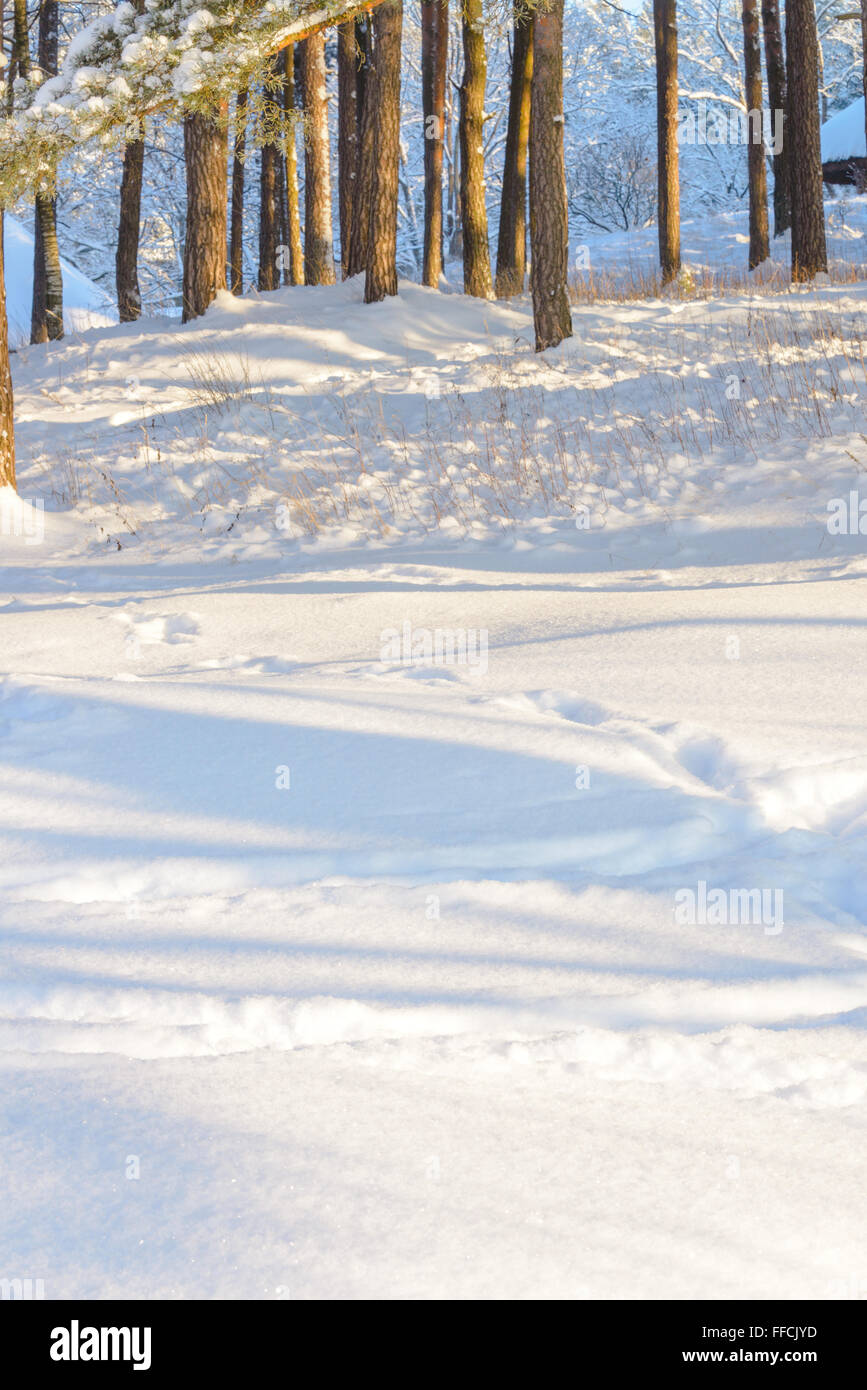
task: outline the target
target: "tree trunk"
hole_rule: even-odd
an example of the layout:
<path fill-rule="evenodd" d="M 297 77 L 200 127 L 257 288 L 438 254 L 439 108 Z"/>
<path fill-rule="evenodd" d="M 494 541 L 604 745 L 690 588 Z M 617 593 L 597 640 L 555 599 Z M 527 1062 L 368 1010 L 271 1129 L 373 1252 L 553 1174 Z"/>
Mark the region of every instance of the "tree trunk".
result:
<path fill-rule="evenodd" d="M 135 322 L 141 315 L 141 298 L 137 270 L 137 262 L 140 234 L 140 211 L 143 174 L 144 140 L 130 141 L 125 147 L 120 197 L 120 209 L 116 255 L 116 287 L 119 321 L 124 322 Z"/>
<path fill-rule="evenodd" d="M 375 96 L 375 79 L 372 18 L 368 17 L 361 21 L 356 21 L 356 41 L 360 56 L 357 78 L 358 83 L 359 149 L 357 173 L 357 187 L 352 219 L 347 264 L 347 276 L 353 276 L 366 271 L 376 153 L 374 144 L 376 115 Z"/>
<path fill-rule="evenodd" d="M 56 226 L 56 200 L 48 193 L 38 192 L 35 197 L 34 222 L 35 226 L 31 329 L 31 343 L 37 343 L 63 338 L 63 285 Z M 38 34 L 38 62 L 41 72 L 47 76 L 56 76 L 58 57 L 58 6 L 55 0 L 41 0 L 39 7 Z M 21 24 L 21 9 L 16 4 L 15 13 L 16 26 Z M 18 46 L 24 49 L 27 37 L 22 41 L 19 37 Z M 26 62 L 29 69 L 29 53 Z"/>
<path fill-rule="evenodd" d="M 0 487 L 16 487 L 13 407 L 13 392 L 8 347 L 8 324 L 7 320 L 3 252 L 3 214 L 0 210 Z"/>
<path fill-rule="evenodd" d="M 358 56 L 355 35 L 356 31 L 355 20 L 350 20 L 338 27 L 338 174 L 341 272 L 344 279 L 348 276 L 353 207 L 358 179 L 359 147 Z"/>
<path fill-rule="evenodd" d="M 424 131 L 424 225 L 423 284 L 434 288 L 438 286 L 443 264 L 443 167 L 445 100 L 449 19 L 448 0 L 422 0 L 421 11 L 422 37 L 422 84 Z"/>
<path fill-rule="evenodd" d="M 568 225 L 563 132 L 563 69 L 562 60 L 564 0 L 551 0 L 550 10 L 534 12 L 533 64 L 529 145 L 530 173 L 531 290 L 533 302 L 536 350 L 540 351 L 557 344 L 573 333 L 567 290 L 568 256 Z"/>
<path fill-rule="evenodd" d="M 243 295 L 243 244 L 247 105 L 248 95 L 245 89 L 238 93 L 236 101 L 231 193 L 229 268 L 229 287 L 236 296 Z"/>
<path fill-rule="evenodd" d="M 331 206 L 330 161 L 324 32 L 319 31 L 304 40 L 299 46 L 302 57 L 303 87 L 305 114 L 305 279 L 307 284 L 331 284 L 335 281 Z"/>
<path fill-rule="evenodd" d="M 497 298 L 506 298 L 523 293 L 526 262 L 527 153 L 529 136 L 531 85 L 533 65 L 533 17 L 528 11 L 518 11 L 515 18 L 513 37 L 509 111 L 502 186 L 495 287 Z"/>
<path fill-rule="evenodd" d="M 658 195 L 658 230 L 660 261 L 663 285 L 675 279 L 680 267 L 679 187 L 677 125 L 678 79 L 678 49 L 676 0 L 653 0 L 657 87 Z"/>
<path fill-rule="evenodd" d="M 188 321 L 205 313 L 218 291 L 226 287 L 227 147 L 227 132 L 224 125 L 201 113 L 188 113 L 184 119 L 184 146 L 186 173 L 187 203 L 183 270 L 183 322 Z"/>
<path fill-rule="evenodd" d="M 462 24 L 464 59 L 463 78 L 460 91 L 460 145 L 464 288 L 466 294 L 484 298 L 493 298 L 491 275 L 485 190 L 483 136 L 486 60 L 482 7 L 482 0 L 463 0 L 463 17 Z"/>
<path fill-rule="evenodd" d="M 289 45 L 284 51 L 284 111 L 287 116 L 285 161 L 284 159 L 288 262 L 284 261 L 284 283 L 299 285 L 304 284 L 304 261 L 301 230 L 297 164 L 296 126 L 295 45 Z"/>
<path fill-rule="evenodd" d="M 774 237 L 779 236 L 787 230 L 791 223 L 790 201 L 789 136 L 786 126 L 788 109 L 785 61 L 780 20 L 779 0 L 761 0 L 767 75 L 768 97 L 772 115 L 775 146 L 780 152 L 773 155 L 774 191 Z"/>
<path fill-rule="evenodd" d="M 280 145 L 270 140 L 262 145 L 260 153 L 260 196 L 258 286 L 259 291 L 269 291 L 278 288 L 280 281 L 280 271 L 283 253 L 278 251 L 282 218 L 282 163 Z M 278 70 L 276 59 L 271 59 L 270 74 L 273 80 L 279 80 L 279 89 L 267 92 L 270 114 L 278 112 L 282 120 L 283 108 L 283 82 Z"/>
<path fill-rule="evenodd" d="M 770 256 L 767 202 L 767 183 L 763 134 L 763 95 L 758 0 L 742 0 L 742 14 L 745 60 L 745 93 L 747 112 L 749 207 L 749 270 L 755 269 Z"/>
<path fill-rule="evenodd" d="M 375 76 L 375 139 L 376 161 L 373 181 L 364 302 L 372 303 L 397 294 L 396 252 L 399 167 L 402 0 L 386 0 L 373 11 Z"/>
<path fill-rule="evenodd" d="M 787 139 L 789 145 L 792 210 L 792 282 L 810 282 L 818 272 L 827 272 L 820 140 L 818 73 L 818 43 L 814 0 L 788 0 L 786 8 L 786 47 L 789 112 Z"/>
<path fill-rule="evenodd" d="M 867 140 L 867 0 L 861 0 L 860 7 L 860 15 L 862 42 L 862 90 L 865 100 L 865 140 Z"/>

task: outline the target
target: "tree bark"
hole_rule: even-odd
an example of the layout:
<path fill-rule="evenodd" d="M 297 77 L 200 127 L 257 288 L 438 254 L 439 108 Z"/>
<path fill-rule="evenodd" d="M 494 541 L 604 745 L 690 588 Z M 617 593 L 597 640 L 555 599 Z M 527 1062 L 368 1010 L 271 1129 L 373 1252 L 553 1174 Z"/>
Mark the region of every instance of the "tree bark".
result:
<path fill-rule="evenodd" d="M 231 192 L 229 265 L 228 285 L 234 295 L 243 295 L 243 249 L 247 105 L 248 95 L 246 89 L 238 92 L 236 100 Z"/>
<path fill-rule="evenodd" d="M 422 37 L 422 85 L 424 132 L 424 221 L 423 284 L 434 288 L 438 286 L 443 266 L 443 167 L 446 75 L 447 67 L 449 17 L 448 0 L 422 0 L 421 11 Z"/>
<path fill-rule="evenodd" d="M 678 49 L 676 0 L 653 0 L 657 87 L 658 201 L 658 232 L 660 261 L 663 285 L 675 279 L 680 267 L 679 181 L 677 127 L 678 77 Z"/>
<path fill-rule="evenodd" d="M 120 195 L 120 207 L 116 255 L 116 288 L 119 322 L 134 322 L 141 315 L 141 298 L 137 270 L 137 263 L 140 235 L 140 211 L 143 174 L 144 140 L 129 141 L 125 147 Z"/>
<path fill-rule="evenodd" d="M 567 290 L 568 256 L 568 224 L 563 131 L 563 72 L 562 57 L 564 0 L 551 0 L 550 10 L 534 12 L 533 64 L 529 145 L 530 172 L 531 285 L 533 302 L 536 351 L 556 345 L 573 332 Z"/>
<path fill-rule="evenodd" d="M 774 237 L 783 234 L 791 226 L 790 196 L 789 147 L 786 71 L 778 0 L 762 0 L 762 21 L 766 60 L 768 95 L 774 126 L 775 141 L 780 147 L 779 153 L 773 155 L 774 192 Z"/>
<path fill-rule="evenodd" d="M 274 290 L 279 286 L 282 254 L 278 252 L 282 219 L 282 162 L 280 146 L 277 142 L 268 141 L 262 145 L 260 153 L 260 192 L 259 253 L 257 286 L 260 292 Z M 268 90 L 267 99 L 272 105 L 272 111 L 278 108 L 281 118 L 283 113 L 283 81 L 275 58 L 271 60 L 270 69 L 271 77 L 281 83 L 276 91 Z"/>
<path fill-rule="evenodd" d="M 16 487 L 13 404 L 13 392 L 8 347 L 8 334 L 3 253 L 3 214 L 0 210 L 0 487 Z"/>
<path fill-rule="evenodd" d="M 359 147 L 357 174 L 357 187 L 350 232 L 350 240 L 347 262 L 347 276 L 354 276 L 366 271 L 376 153 L 374 144 L 376 115 L 372 16 L 356 22 L 356 41 L 360 56 L 357 78 L 358 82 Z"/>
<path fill-rule="evenodd" d="M 37 343 L 63 338 L 63 285 L 56 225 L 56 199 L 47 193 L 40 192 L 35 195 L 34 223 L 35 227 L 31 328 L 31 343 Z M 55 0 L 40 0 L 38 26 L 38 62 L 40 70 L 47 76 L 56 76 L 58 59 L 58 6 Z M 15 26 L 21 23 L 20 7 L 15 5 Z M 24 40 L 19 39 L 18 46 L 22 51 L 27 43 L 26 34 Z M 29 53 L 25 63 L 29 70 Z"/>
<path fill-rule="evenodd" d="M 226 265 L 227 167 L 228 159 L 227 132 L 224 125 L 204 114 L 187 113 L 184 119 L 184 142 L 187 200 L 183 272 L 183 322 L 188 321 L 205 313 L 219 290 L 226 288 Z"/>
<path fill-rule="evenodd" d="M 375 139 L 376 161 L 373 181 L 365 283 L 365 303 L 372 303 L 397 294 L 396 246 L 399 181 L 400 97 L 401 62 L 402 0 L 386 0 L 373 11 L 375 76 Z"/>
<path fill-rule="evenodd" d="M 464 68 L 460 94 L 460 146 L 464 289 L 466 294 L 484 298 L 493 298 L 490 262 L 485 186 L 483 140 L 484 104 L 486 76 L 486 58 L 482 8 L 482 0 L 463 0 L 462 32 L 463 36 Z"/>
<path fill-rule="evenodd" d="M 284 160 L 288 263 L 284 262 L 284 283 L 299 285 L 304 284 L 304 261 L 300 217 L 300 209 L 297 167 L 296 122 L 295 45 L 290 45 L 285 49 L 284 94 L 284 110 L 287 116 L 285 160 Z"/>
<path fill-rule="evenodd" d="M 749 211 L 749 270 L 755 269 L 770 256 L 767 202 L 767 182 L 763 133 L 763 95 L 758 0 L 742 0 L 745 64 L 745 94 L 747 109 Z"/>
<path fill-rule="evenodd" d="M 335 280 L 333 249 L 330 174 L 330 157 L 324 33 L 320 31 L 304 40 L 301 45 L 305 123 L 305 280 L 307 284 L 332 284 Z"/>
<path fill-rule="evenodd" d="M 808 282 L 818 273 L 827 271 L 820 140 L 818 73 L 818 42 L 814 0 L 788 0 L 786 8 L 786 48 L 789 113 L 787 136 L 790 150 L 790 187 L 792 203 L 791 274 L 793 282 Z"/>
<path fill-rule="evenodd" d="M 497 298 L 506 298 L 523 293 L 526 261 L 527 154 L 529 135 L 531 86 L 533 66 L 533 17 L 528 11 L 518 11 L 515 18 L 513 37 L 509 111 L 503 174 L 497 256 L 495 289 Z"/>
<path fill-rule="evenodd" d="M 359 142 L 358 59 L 355 21 L 350 21 L 338 27 L 338 181 L 341 266 L 342 279 L 348 276 L 353 207 L 358 180 Z"/>

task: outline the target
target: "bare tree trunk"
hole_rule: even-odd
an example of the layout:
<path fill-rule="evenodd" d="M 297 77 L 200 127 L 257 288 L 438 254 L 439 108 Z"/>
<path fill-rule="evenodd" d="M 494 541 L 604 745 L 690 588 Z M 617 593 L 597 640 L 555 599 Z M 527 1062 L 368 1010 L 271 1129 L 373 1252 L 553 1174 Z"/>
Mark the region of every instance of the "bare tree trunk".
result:
<path fill-rule="evenodd" d="M 3 254 L 3 214 L 0 210 L 0 487 L 16 487 L 14 431 L 13 392 L 8 347 L 8 331 Z"/>
<path fill-rule="evenodd" d="M 680 267 L 679 177 L 677 131 L 678 73 L 678 49 L 676 0 L 653 0 L 657 82 L 658 192 L 658 230 L 660 261 L 663 285 L 675 279 Z"/>
<path fill-rule="evenodd" d="M 358 181 L 359 147 L 358 56 L 355 35 L 356 31 L 355 20 L 350 20 L 338 27 L 338 179 L 341 264 L 342 279 L 348 276 L 353 207 Z"/>
<path fill-rule="evenodd" d="M 366 271 L 376 153 L 374 144 L 376 114 L 372 16 L 356 22 L 356 41 L 360 56 L 357 78 L 358 83 L 359 149 L 356 183 L 357 187 L 350 232 L 350 241 L 347 262 L 347 276 L 354 276 Z"/>
<path fill-rule="evenodd" d="M 31 333 L 31 342 L 36 343 L 63 338 L 63 285 L 56 225 L 56 200 L 44 191 L 35 195 L 35 222 Z M 40 0 L 38 27 L 38 62 L 41 72 L 48 76 L 56 75 L 58 58 L 58 6 L 55 0 Z M 18 26 L 22 19 L 20 7 L 16 4 L 15 21 Z M 18 41 L 19 50 L 23 51 L 27 45 L 26 36 Z M 29 52 L 25 61 L 29 70 Z"/>
<path fill-rule="evenodd" d="M 187 202 L 183 273 L 183 322 L 204 314 L 219 290 L 226 288 L 226 264 L 227 168 L 228 158 L 226 125 L 196 111 L 184 117 L 184 145 L 186 172 Z"/>
<path fill-rule="evenodd" d="M 116 291 L 120 323 L 137 321 L 141 313 L 141 299 L 137 268 L 140 233 L 140 213 L 143 176 L 144 139 L 128 142 L 124 150 L 116 256 Z"/>
<path fill-rule="evenodd" d="M 279 264 L 282 254 L 278 252 L 279 236 L 282 219 L 282 164 L 280 147 L 275 141 L 268 141 L 262 145 L 260 153 L 260 194 L 259 255 L 257 285 L 260 291 L 275 290 L 280 284 Z M 269 90 L 267 100 L 271 103 L 270 114 L 278 110 L 282 119 L 283 107 L 282 78 L 279 73 L 276 59 L 271 59 L 270 76 L 281 83 L 277 91 Z"/>
<path fill-rule="evenodd" d="M 789 143 L 792 210 L 792 282 L 807 282 L 818 273 L 827 271 L 820 138 L 818 77 L 818 43 L 814 0 L 788 0 L 786 7 L 786 46 L 789 111 L 787 138 Z"/>
<path fill-rule="evenodd" d="M 320 31 L 303 40 L 299 47 L 302 57 L 304 107 L 306 115 L 305 132 L 305 278 L 307 284 L 332 284 L 335 280 L 333 249 L 330 174 L 330 158 L 324 32 Z"/>
<path fill-rule="evenodd" d="M 517 11 L 515 19 L 513 34 L 509 112 L 502 185 L 495 287 L 497 298 L 506 298 L 523 293 L 526 262 L 527 155 L 529 136 L 531 87 L 533 64 L 533 17 L 528 11 Z"/>
<path fill-rule="evenodd" d="M 421 11 L 422 33 L 422 93 L 423 97 L 425 198 L 424 223 L 423 284 L 434 288 L 438 286 L 443 264 L 443 168 L 445 101 L 449 19 L 448 0 L 422 0 Z"/>
<path fill-rule="evenodd" d="M 396 244 L 399 183 L 399 167 L 402 0 L 386 0 L 373 11 L 375 75 L 375 138 L 376 162 L 374 174 L 365 286 L 365 303 L 372 303 L 397 294 Z"/>
<path fill-rule="evenodd" d="M 460 145 L 464 288 L 466 294 L 484 298 L 493 298 L 489 250 L 484 167 L 483 135 L 486 59 L 483 25 L 482 0 L 463 0 L 463 31 L 464 69 L 460 95 Z"/>
<path fill-rule="evenodd" d="M 530 178 L 531 283 L 533 302 L 536 350 L 541 351 L 572 335 L 572 325 L 567 290 L 568 258 L 568 225 L 563 132 L 563 77 L 562 60 L 564 0 L 551 0 L 550 10 L 535 12 L 533 42 L 534 53 L 531 92 L 531 115 L 529 140 Z"/>
<path fill-rule="evenodd" d="M 236 100 L 231 192 L 229 265 L 229 287 L 236 296 L 243 295 L 243 249 L 246 137 L 247 104 L 248 96 L 246 89 L 238 92 Z"/>
<path fill-rule="evenodd" d="M 772 115 L 775 144 L 780 150 L 773 155 L 774 189 L 774 237 L 779 236 L 789 228 L 791 221 L 790 203 L 789 136 L 786 126 L 788 109 L 786 75 L 779 7 L 779 0 L 762 0 L 762 21 L 764 36 L 769 104 Z"/>
<path fill-rule="evenodd" d="M 284 51 L 284 110 L 288 117 L 287 122 L 285 162 L 285 192 L 286 204 L 288 264 L 284 263 L 284 283 L 299 285 L 304 283 L 304 268 L 297 169 L 297 154 L 295 112 L 296 105 L 295 62 L 295 45 L 289 45 Z"/>
<path fill-rule="evenodd" d="M 745 60 L 745 92 L 747 111 L 749 208 L 749 270 L 755 269 L 770 256 L 767 202 L 767 182 L 763 133 L 763 95 L 758 0 L 742 0 L 742 14 Z"/>

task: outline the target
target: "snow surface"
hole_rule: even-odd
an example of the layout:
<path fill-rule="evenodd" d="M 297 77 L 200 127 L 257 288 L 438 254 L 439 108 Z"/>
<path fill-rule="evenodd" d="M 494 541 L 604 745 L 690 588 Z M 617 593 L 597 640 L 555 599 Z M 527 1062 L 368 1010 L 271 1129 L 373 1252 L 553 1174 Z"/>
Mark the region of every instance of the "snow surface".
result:
<path fill-rule="evenodd" d="M 359 282 L 218 301 L 200 322 L 110 326 L 15 357 L 21 509 L 3 497 L 1 745 L 0 1042 L 5 1110 L 0 1270 L 45 1280 L 47 1297 L 865 1297 L 867 1217 L 863 1178 L 867 1065 L 865 539 L 828 534 L 827 501 L 858 488 L 866 463 L 862 343 L 867 289 L 855 283 L 790 294 L 576 307 L 574 339 L 537 358 L 527 301 L 493 305 L 403 284 L 398 300 L 364 307 Z M 675 895 L 699 884 L 783 893 L 783 924 L 682 925 Z M 389 644 L 405 629 L 486 632 L 484 662 L 407 664 Z"/>
<path fill-rule="evenodd" d="M 822 124 L 820 133 L 821 141 L 821 157 L 823 163 L 853 157 L 865 157 L 867 153 L 867 142 L 865 142 L 865 101 L 863 95 Z"/>
<path fill-rule="evenodd" d="M 3 218 L 4 238 L 4 260 L 9 340 L 10 347 L 17 348 L 28 343 L 30 339 L 33 285 L 33 234 L 8 212 Z M 61 257 L 64 300 L 64 328 L 67 333 L 80 332 L 91 328 L 107 326 L 118 321 L 115 309 L 98 286 Z"/>

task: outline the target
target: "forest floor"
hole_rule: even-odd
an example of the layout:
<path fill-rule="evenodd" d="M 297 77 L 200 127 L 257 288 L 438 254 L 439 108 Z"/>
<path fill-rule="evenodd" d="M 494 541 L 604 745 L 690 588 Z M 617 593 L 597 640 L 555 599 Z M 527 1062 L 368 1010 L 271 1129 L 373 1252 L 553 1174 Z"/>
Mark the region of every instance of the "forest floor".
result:
<path fill-rule="evenodd" d="M 867 546 L 856 519 L 867 452 L 863 345 L 867 287 L 829 284 L 805 293 L 576 307 L 574 339 L 536 358 L 527 303 L 486 304 L 403 285 L 398 301 L 366 308 L 352 283 L 220 302 L 193 326 L 154 321 L 99 329 L 14 356 L 21 504 L 1 496 L 0 679 L 0 1063 L 2 1078 L 0 1277 L 44 1279 L 47 1297 L 867 1297 L 867 1120 L 867 735 Z M 853 507 L 853 535 L 827 523 Z"/>

